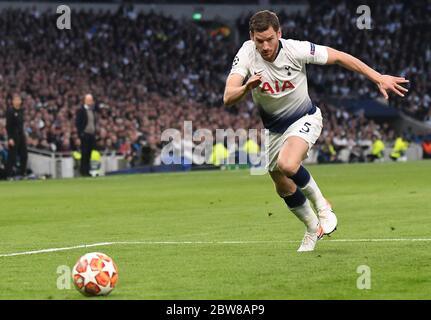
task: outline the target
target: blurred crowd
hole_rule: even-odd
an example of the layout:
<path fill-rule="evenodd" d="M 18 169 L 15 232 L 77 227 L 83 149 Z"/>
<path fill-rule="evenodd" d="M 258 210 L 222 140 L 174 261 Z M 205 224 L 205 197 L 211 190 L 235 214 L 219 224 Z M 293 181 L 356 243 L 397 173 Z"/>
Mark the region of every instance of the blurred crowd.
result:
<path fill-rule="evenodd" d="M 55 27 L 57 15 L 36 10 L 28 11 L 15 10 L 3 10 L 0 14 L 0 119 L 0 138 L 5 136 L 4 114 L 14 92 L 22 92 L 29 146 L 54 151 L 69 151 L 79 149 L 79 140 L 74 123 L 76 112 L 82 102 L 83 95 L 88 92 L 92 93 L 98 102 L 100 111 L 98 115 L 98 148 L 103 151 L 121 153 L 128 157 L 143 148 L 150 153 L 159 151 L 160 133 L 167 128 L 182 128 L 182 120 L 192 120 L 195 127 L 215 128 L 234 127 L 255 127 L 259 121 L 257 117 L 250 118 L 248 114 L 234 113 L 224 110 L 222 101 L 225 72 L 229 69 L 236 45 L 223 34 L 211 33 L 190 21 L 180 21 L 154 13 L 147 14 L 124 10 L 115 13 L 86 11 L 73 13 L 73 26 L 71 30 L 60 30 Z"/>
<path fill-rule="evenodd" d="M 154 13 L 140 13 L 130 9 L 120 8 L 117 13 L 88 11 L 73 12 L 72 30 L 60 30 L 56 28 L 56 14 L 34 10 L 7 9 L 0 12 L 0 152 L 6 140 L 4 113 L 14 91 L 22 93 L 28 146 L 53 151 L 68 152 L 79 149 L 80 142 L 75 126 L 75 116 L 85 93 L 92 93 L 99 105 L 97 148 L 104 153 L 122 153 L 132 165 L 151 164 L 161 150 L 160 135 L 167 128 L 183 129 L 183 121 L 193 121 L 193 128 L 257 128 L 262 128 L 257 111 L 250 99 L 230 108 L 224 108 L 222 100 L 225 79 L 238 46 L 229 32 L 218 32 L 188 20 L 178 20 Z M 405 76 L 411 80 L 410 94 L 403 100 L 396 98 L 390 100 L 399 108 L 421 120 L 431 122 L 429 77 L 431 57 L 429 18 L 430 8 L 424 0 L 400 5 L 396 2 L 375 3 L 371 8 L 373 30 L 361 31 L 356 28 L 353 4 L 336 4 L 320 1 L 318 5 L 312 5 L 307 15 L 279 13 L 285 37 L 308 40 L 350 52 L 382 72 Z M 379 93 L 371 83 L 354 74 L 336 67 L 309 67 L 310 95 L 317 97 L 328 121 L 319 144 L 323 146 L 329 138 L 334 144 L 371 139 L 375 131 L 388 139 L 395 138 L 394 132 L 387 123 L 379 125 L 361 115 L 353 115 L 342 108 L 326 104 L 324 97 L 332 95 L 345 96 L 377 97 Z M 244 41 L 248 33 L 248 16 L 242 16 L 236 24 Z"/>
<path fill-rule="evenodd" d="M 373 161 L 377 159 L 384 159 L 384 150 L 390 151 L 395 145 L 396 139 L 400 137 L 391 126 L 389 122 L 376 123 L 375 121 L 367 119 L 362 112 L 355 114 L 348 112 L 341 106 L 335 106 L 321 101 L 319 105 L 322 110 L 322 114 L 326 121 L 321 135 L 316 144 L 316 149 L 318 152 L 317 162 L 322 163 L 359 162 L 366 162 Z M 384 146 L 378 151 L 379 155 L 374 157 L 376 141 Z M 414 137 L 408 133 L 405 133 L 403 139 L 411 141 Z"/>

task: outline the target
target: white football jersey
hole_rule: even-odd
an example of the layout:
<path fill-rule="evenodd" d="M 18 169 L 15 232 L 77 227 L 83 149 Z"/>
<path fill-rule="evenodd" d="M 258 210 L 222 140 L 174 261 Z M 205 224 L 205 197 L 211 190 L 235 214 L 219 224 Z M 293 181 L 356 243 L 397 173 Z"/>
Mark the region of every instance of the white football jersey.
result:
<path fill-rule="evenodd" d="M 262 70 L 262 83 L 256 88 L 252 90 L 253 99 L 258 107 L 264 126 L 272 132 L 282 133 L 294 122 L 313 109 L 313 105 L 308 93 L 308 89 L 306 73 L 306 63 L 321 64 L 326 64 L 328 57 L 327 49 L 325 46 L 317 45 L 307 41 L 300 41 L 289 39 L 280 39 L 279 46 L 279 51 L 276 59 L 272 62 L 265 61 L 257 50 L 253 41 L 246 41 L 235 56 L 230 74 L 239 74 L 246 78 Z"/>

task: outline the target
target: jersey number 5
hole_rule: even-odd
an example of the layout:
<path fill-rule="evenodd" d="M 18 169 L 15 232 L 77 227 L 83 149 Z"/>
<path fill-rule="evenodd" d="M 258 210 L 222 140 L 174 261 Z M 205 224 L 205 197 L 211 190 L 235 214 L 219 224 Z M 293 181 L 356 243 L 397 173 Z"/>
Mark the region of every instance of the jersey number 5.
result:
<path fill-rule="evenodd" d="M 307 133 L 311 130 L 310 129 L 311 124 L 307 122 L 305 122 L 303 128 L 298 132 L 303 133 Z"/>

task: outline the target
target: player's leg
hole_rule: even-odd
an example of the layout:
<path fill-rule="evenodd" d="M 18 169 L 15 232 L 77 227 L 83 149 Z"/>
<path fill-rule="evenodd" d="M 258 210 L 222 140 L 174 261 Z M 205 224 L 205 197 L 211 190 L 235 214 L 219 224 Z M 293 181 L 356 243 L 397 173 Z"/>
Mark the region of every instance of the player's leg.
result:
<path fill-rule="evenodd" d="M 277 164 L 281 172 L 294 181 L 296 184 L 312 202 L 317 210 L 322 209 L 326 206 L 326 201 L 311 174 L 302 166 L 302 162 L 306 157 L 309 147 L 308 143 L 301 138 L 296 136 L 290 136 L 285 142 L 279 153 Z"/>
<path fill-rule="evenodd" d="M 311 175 L 302 165 L 302 161 L 306 158 L 309 148 L 309 144 L 302 138 L 298 136 L 291 136 L 288 137 L 280 150 L 277 162 L 277 165 L 281 172 L 292 180 L 300 188 L 307 198 L 311 201 L 318 212 L 318 216 L 321 221 L 325 234 L 330 234 L 336 229 L 337 221 L 335 214 L 332 211 L 330 204 L 324 197 L 319 187 Z"/>
<path fill-rule="evenodd" d="M 276 191 L 280 197 L 284 200 L 288 207 L 298 218 L 298 219 L 304 223 L 307 229 L 304 238 L 298 251 L 310 251 L 314 250 L 315 245 L 318 239 L 323 235 L 323 231 L 319 223 L 319 220 L 315 214 L 309 202 L 301 191 L 291 179 L 287 178 L 284 174 L 279 171 L 270 171 L 270 175 L 275 185 Z"/>

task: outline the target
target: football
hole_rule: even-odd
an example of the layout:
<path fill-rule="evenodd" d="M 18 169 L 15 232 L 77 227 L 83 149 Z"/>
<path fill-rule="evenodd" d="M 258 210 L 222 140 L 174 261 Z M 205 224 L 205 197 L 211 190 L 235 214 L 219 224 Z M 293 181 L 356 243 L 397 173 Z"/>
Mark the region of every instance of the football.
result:
<path fill-rule="evenodd" d="M 105 254 L 97 252 L 89 253 L 79 258 L 73 269 L 72 275 L 74 284 L 77 290 L 86 296 L 99 296 L 108 295 L 114 288 L 118 279 L 118 270 L 116 265 L 112 259 Z"/>

